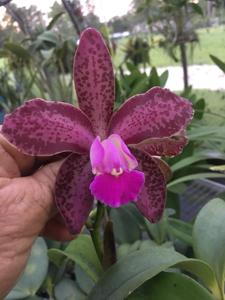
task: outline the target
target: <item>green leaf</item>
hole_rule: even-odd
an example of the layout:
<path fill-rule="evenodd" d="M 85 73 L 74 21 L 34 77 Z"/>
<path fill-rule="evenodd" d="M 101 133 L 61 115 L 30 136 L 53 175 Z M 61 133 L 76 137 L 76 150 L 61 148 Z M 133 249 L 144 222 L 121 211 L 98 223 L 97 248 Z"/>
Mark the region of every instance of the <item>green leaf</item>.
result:
<path fill-rule="evenodd" d="M 93 288 L 95 283 L 94 282 L 83 270 L 79 265 L 76 265 L 75 267 L 75 271 L 76 281 L 79 287 L 85 294 L 89 294 L 92 289 Z"/>
<path fill-rule="evenodd" d="M 168 215 L 166 210 L 165 209 L 163 217 L 161 218 L 159 222 L 155 223 L 151 223 L 146 219 L 145 218 L 146 227 L 148 231 L 151 235 L 156 243 L 161 244 L 165 241 L 166 236 L 167 220 Z"/>
<path fill-rule="evenodd" d="M 194 117 L 200 120 L 202 119 L 204 114 L 205 108 L 206 106 L 205 99 L 201 98 L 203 99 L 199 99 L 194 105 L 195 116 Z"/>
<path fill-rule="evenodd" d="M 102 272 L 102 268 L 97 255 L 90 236 L 82 234 L 75 239 L 69 243 L 65 250 L 53 249 L 49 249 L 48 253 L 50 260 L 58 266 L 60 266 L 62 262 L 66 257 L 70 259 L 81 267 L 90 277 L 93 281 L 97 282 L 99 277 Z"/>
<path fill-rule="evenodd" d="M 129 92 L 129 97 L 130 97 L 137 94 L 142 93 L 148 89 L 149 88 L 147 78 L 144 77 L 142 78 L 136 82 L 135 83 L 131 89 L 130 94 Z"/>
<path fill-rule="evenodd" d="M 151 88 L 155 86 L 159 86 L 161 85 L 160 78 L 157 72 L 157 69 L 154 67 L 152 67 L 149 78 L 149 88 Z"/>
<path fill-rule="evenodd" d="M 25 49 L 25 48 L 20 45 L 15 43 L 8 42 L 4 44 L 4 49 L 6 49 L 18 57 L 22 59 L 27 61 L 28 60 L 31 58 L 29 51 Z"/>
<path fill-rule="evenodd" d="M 225 73 L 225 62 L 224 62 L 218 58 L 212 55 L 210 55 L 210 57 L 217 66 Z"/>
<path fill-rule="evenodd" d="M 201 299 L 208 300 L 215 300 L 215 298 L 209 293 L 207 289 L 202 286 L 191 278 L 183 274 L 164 272 L 154 278 L 150 280 L 141 287 L 134 293 L 126 299 L 133 300 L 139 300 L 137 299 L 146 300 L 160 300 L 164 299 L 171 300 L 197 300 Z"/>
<path fill-rule="evenodd" d="M 189 3 L 189 4 L 196 13 L 202 16 L 204 15 L 203 11 L 201 7 L 201 6 L 196 3 Z"/>
<path fill-rule="evenodd" d="M 86 295 L 82 293 L 82 292 L 77 286 L 75 282 L 70 279 L 66 279 L 66 278 L 62 280 L 55 286 L 54 292 L 56 300 L 84 300 L 86 299 Z"/>
<path fill-rule="evenodd" d="M 134 216 L 130 210 L 128 206 L 123 206 L 121 207 L 116 209 L 112 209 L 110 213 L 113 223 L 115 238 L 118 243 L 132 243 L 141 238 L 141 231 L 139 226 L 138 225 Z"/>
<path fill-rule="evenodd" d="M 173 218 L 169 218 L 168 220 L 168 224 L 167 229 L 168 233 L 172 235 L 174 237 L 179 239 L 192 246 L 193 242 L 192 237 L 192 225 L 181 220 Z"/>
<path fill-rule="evenodd" d="M 169 183 L 167 186 L 169 188 L 175 185 L 180 183 L 194 180 L 198 179 L 211 178 L 225 178 L 225 174 L 215 173 L 205 172 L 207 173 L 200 173 L 188 175 L 177 179 Z"/>
<path fill-rule="evenodd" d="M 37 39 L 40 41 L 48 42 L 52 44 L 56 45 L 58 44 L 58 40 L 57 36 L 54 32 L 50 31 L 45 31 L 39 35 Z"/>
<path fill-rule="evenodd" d="M 139 288 L 129 296 L 125 299 L 130 300 L 160 300 L 164 299 L 169 300 L 198 300 L 202 299 L 207 300 L 213 300 L 215 299 L 205 288 L 195 281 L 189 277 L 185 275 L 176 273 L 163 272 L 158 275 L 145 283 Z"/>
<path fill-rule="evenodd" d="M 173 172 L 177 171 L 185 167 L 189 166 L 194 163 L 198 162 L 202 160 L 204 160 L 208 157 L 206 156 L 193 155 L 193 156 L 188 157 L 181 160 L 171 166 L 172 173 Z"/>
<path fill-rule="evenodd" d="M 225 202 L 221 199 L 213 199 L 204 206 L 199 213 L 196 219 L 193 232 L 194 248 L 196 256 L 208 262 L 215 272 L 221 290 L 223 290 L 224 285 L 225 267 L 225 253 L 224 249 L 225 241 L 225 228 L 224 224 L 225 218 Z"/>
<path fill-rule="evenodd" d="M 160 86 L 163 87 L 165 86 L 169 76 L 169 74 L 168 70 L 165 70 L 160 76 Z"/>
<path fill-rule="evenodd" d="M 64 13 L 65 12 L 59 12 L 59 13 L 55 15 L 49 23 L 46 28 L 47 30 L 51 30 L 54 26 L 55 24 L 58 20 Z"/>
<path fill-rule="evenodd" d="M 121 258 L 138 250 L 144 250 L 149 249 L 150 251 L 152 247 L 158 247 L 160 246 L 153 241 L 154 240 L 147 239 L 149 240 L 139 240 L 131 244 L 126 243 L 121 245 L 117 248 L 117 253 L 118 259 L 122 259 Z M 161 243 L 160 247 L 173 248 L 173 244 L 170 242 L 166 242 L 162 244 Z"/>
<path fill-rule="evenodd" d="M 90 300 L 106 300 L 123 299 L 140 286 L 146 281 L 152 278 L 163 271 L 164 271 L 171 267 L 180 267 L 200 277 L 206 286 L 213 291 L 216 296 L 218 295 L 218 286 L 213 272 L 209 266 L 201 260 L 189 259 L 172 249 L 158 246 L 154 246 L 143 250 L 139 250 L 132 253 L 121 259 L 109 269 L 101 278 L 91 292 L 87 299 Z"/>
<path fill-rule="evenodd" d="M 205 138 L 209 139 L 214 137 L 214 135 L 218 134 L 219 131 L 220 135 L 220 138 L 222 138 L 222 135 L 225 134 L 225 128 L 216 126 L 212 127 L 213 126 L 202 126 L 198 128 L 194 128 L 191 130 L 189 130 L 188 135 L 188 139 L 191 140 L 201 139 L 205 140 Z"/>
<path fill-rule="evenodd" d="M 36 291 L 39 289 L 47 274 L 48 266 L 47 246 L 43 238 L 38 237 L 32 248 L 30 256 L 23 274 L 19 281 L 13 289 L 8 295 L 5 300 L 16 300 L 24 298 L 30 296 L 35 295 Z"/>
<path fill-rule="evenodd" d="M 211 165 L 210 170 L 220 172 L 225 173 L 225 165 L 215 165 L 217 166 L 212 166 Z"/>

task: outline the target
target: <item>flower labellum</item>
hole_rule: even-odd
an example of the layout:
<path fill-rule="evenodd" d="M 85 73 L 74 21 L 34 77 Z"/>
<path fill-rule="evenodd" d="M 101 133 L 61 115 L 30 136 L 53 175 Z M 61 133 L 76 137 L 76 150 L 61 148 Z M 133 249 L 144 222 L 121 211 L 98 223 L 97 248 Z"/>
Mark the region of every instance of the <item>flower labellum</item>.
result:
<path fill-rule="evenodd" d="M 101 142 L 99 137 L 96 138 L 92 144 L 90 151 L 90 157 L 93 175 L 96 175 L 90 186 L 90 190 L 95 198 L 107 205 L 113 207 L 118 207 L 131 201 L 136 201 L 139 193 L 144 183 L 144 173 L 136 170 L 138 163 L 137 161 L 119 135 L 113 134 Z"/>
<path fill-rule="evenodd" d="M 56 205 L 70 231 L 75 234 L 79 233 L 86 221 L 93 206 L 94 198 L 111 207 L 118 207 L 133 201 L 141 213 L 151 222 L 157 222 L 161 217 L 164 211 L 166 196 L 166 178 L 169 172 L 169 167 L 158 157 L 179 155 L 187 143 L 185 130 L 193 116 L 193 110 L 190 102 L 166 89 L 155 87 L 142 94 L 136 95 L 127 100 L 117 111 L 113 112 L 115 96 L 115 83 L 112 62 L 108 49 L 100 33 L 92 28 L 87 28 L 81 35 L 79 44 L 74 59 L 73 75 L 79 104 L 79 108 L 62 102 L 48 101 L 37 98 L 26 102 L 10 114 L 5 116 L 2 133 L 11 143 L 24 153 L 37 156 L 53 155 L 65 152 L 69 154 L 62 165 L 56 178 L 55 197 Z"/>

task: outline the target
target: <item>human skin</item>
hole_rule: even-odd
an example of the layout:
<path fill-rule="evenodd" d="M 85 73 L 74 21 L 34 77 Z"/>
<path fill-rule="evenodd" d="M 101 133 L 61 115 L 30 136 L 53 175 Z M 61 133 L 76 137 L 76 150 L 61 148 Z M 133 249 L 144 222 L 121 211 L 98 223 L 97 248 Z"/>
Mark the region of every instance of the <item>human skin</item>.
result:
<path fill-rule="evenodd" d="M 25 155 L 19 152 L 6 141 L 0 133 L 0 229 L 0 299 L 3 299 L 15 284 L 26 264 L 33 243 L 37 236 L 41 234 L 56 240 L 70 240 L 72 237 L 67 230 L 57 212 L 54 203 L 54 186 L 57 173 L 62 163 L 62 160 L 49 163 L 44 159 L 37 158 Z"/>

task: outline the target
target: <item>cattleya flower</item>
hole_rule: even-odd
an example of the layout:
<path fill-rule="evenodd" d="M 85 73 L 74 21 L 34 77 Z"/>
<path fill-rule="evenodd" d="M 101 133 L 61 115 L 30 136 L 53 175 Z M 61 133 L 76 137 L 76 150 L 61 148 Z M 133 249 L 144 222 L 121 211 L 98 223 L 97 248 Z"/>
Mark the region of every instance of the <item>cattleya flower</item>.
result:
<path fill-rule="evenodd" d="M 164 211 L 166 192 L 166 179 L 164 175 L 166 165 L 155 156 L 173 156 L 179 154 L 186 144 L 187 140 L 184 134 L 186 126 L 192 118 L 193 113 L 191 103 L 166 89 L 155 87 L 145 93 L 131 97 L 118 110 L 113 113 L 113 107 L 115 96 L 114 75 L 111 59 L 107 48 L 100 33 L 94 29 L 89 28 L 82 33 L 77 51 L 74 60 L 74 79 L 79 105 L 79 109 L 66 103 L 32 99 L 5 117 L 2 133 L 11 143 L 24 153 L 39 156 L 53 155 L 64 152 L 70 152 L 61 167 L 56 180 L 55 196 L 56 204 L 68 227 L 72 233 L 79 233 L 92 209 L 94 198 L 111 207 L 118 207 L 133 200 L 137 207 L 144 216 L 152 222 L 158 221 Z"/>

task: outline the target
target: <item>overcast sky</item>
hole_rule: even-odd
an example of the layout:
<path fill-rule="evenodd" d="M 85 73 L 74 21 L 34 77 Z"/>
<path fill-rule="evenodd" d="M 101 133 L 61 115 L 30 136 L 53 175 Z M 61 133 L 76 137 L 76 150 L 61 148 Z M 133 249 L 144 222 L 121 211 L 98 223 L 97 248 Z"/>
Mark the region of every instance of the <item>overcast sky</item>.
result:
<path fill-rule="evenodd" d="M 95 13 L 99 16 L 101 21 L 106 21 L 115 16 L 120 16 L 126 14 L 130 7 L 132 0 L 92 0 L 93 3 L 95 7 Z M 28 7 L 31 5 L 35 5 L 45 13 L 47 13 L 50 9 L 50 8 L 55 1 L 56 0 L 39 0 L 41 1 L 33 0 L 13 0 L 12 2 L 16 4 L 16 5 L 20 7 L 24 7 L 24 6 Z M 1 16 L 4 12 L 4 8 L 0 7 L 0 18 L 1 20 Z M 81 0 L 81 3 L 85 3 L 85 0 Z M 61 0 L 57 0 L 58 3 Z"/>

